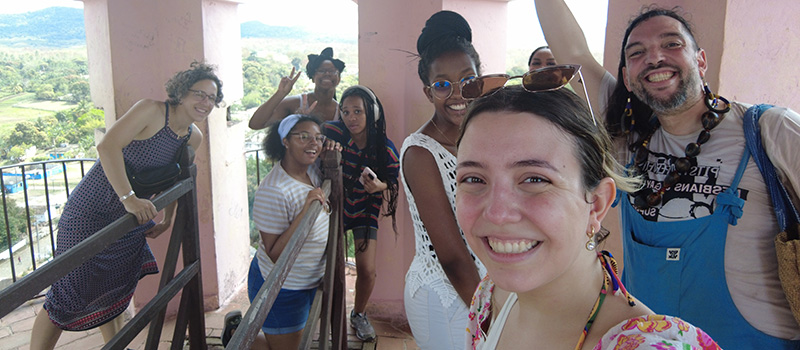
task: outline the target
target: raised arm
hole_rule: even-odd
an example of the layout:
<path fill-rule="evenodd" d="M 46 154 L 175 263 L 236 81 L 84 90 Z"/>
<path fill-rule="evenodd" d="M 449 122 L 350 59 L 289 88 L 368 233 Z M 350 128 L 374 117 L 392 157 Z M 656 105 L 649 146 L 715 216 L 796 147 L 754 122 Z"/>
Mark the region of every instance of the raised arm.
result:
<path fill-rule="evenodd" d="M 598 99 L 601 81 L 606 72 L 605 68 L 596 61 L 588 46 L 583 32 L 564 0 L 535 0 L 535 5 L 539 21 L 546 40 L 558 63 L 566 64 L 580 64 L 591 104 L 595 106 L 600 106 Z"/>
<path fill-rule="evenodd" d="M 405 166 L 401 168 L 407 184 L 414 197 L 420 217 L 427 231 L 439 261 L 445 273 L 457 292 L 462 302 L 469 306 L 474 292 L 480 280 L 477 268 L 465 244 L 448 198 L 435 161 L 430 153 L 419 147 L 411 147 L 406 152 L 402 161 Z"/>
<path fill-rule="evenodd" d="M 295 73 L 295 68 L 292 68 L 291 75 L 282 77 L 276 92 L 264 103 L 255 111 L 249 122 L 249 127 L 254 130 L 258 130 L 264 128 L 273 122 L 280 120 L 292 113 L 295 108 L 291 108 L 290 101 L 284 100 L 289 94 L 302 72 Z"/>

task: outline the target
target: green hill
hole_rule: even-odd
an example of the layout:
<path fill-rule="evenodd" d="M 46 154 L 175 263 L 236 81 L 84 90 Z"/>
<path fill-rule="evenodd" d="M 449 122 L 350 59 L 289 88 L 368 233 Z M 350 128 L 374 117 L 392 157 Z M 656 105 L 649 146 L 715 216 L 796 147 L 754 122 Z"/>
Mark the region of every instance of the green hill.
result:
<path fill-rule="evenodd" d="M 20 14 L 0 14 L 0 46 L 22 48 L 65 48 L 85 45 L 86 40 L 83 9 L 63 7 L 51 7 L 42 10 Z M 248 38 L 320 40 L 337 42 L 344 41 L 353 41 L 353 38 L 337 38 L 310 32 L 298 27 L 271 26 L 257 21 L 250 21 L 241 24 L 241 38 Z"/>

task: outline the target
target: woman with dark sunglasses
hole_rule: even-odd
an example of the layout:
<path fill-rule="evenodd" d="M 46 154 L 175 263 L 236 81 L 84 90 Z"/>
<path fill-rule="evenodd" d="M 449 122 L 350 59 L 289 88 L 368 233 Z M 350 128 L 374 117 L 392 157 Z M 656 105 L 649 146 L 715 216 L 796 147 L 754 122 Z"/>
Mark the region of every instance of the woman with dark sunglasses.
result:
<path fill-rule="evenodd" d="M 417 345 L 424 349 L 463 349 L 466 345 L 464 335 L 466 324 L 467 306 L 484 271 L 483 267 L 466 245 L 454 215 L 456 141 L 459 126 L 467 110 L 467 101 L 461 95 L 459 84 L 480 74 L 480 59 L 471 42 L 471 29 L 463 17 L 451 11 L 440 11 L 429 18 L 417 42 L 419 57 L 418 73 L 423 85 L 423 91 L 434 107 L 434 115 L 420 129 L 405 139 L 401 153 L 401 172 L 415 230 L 416 252 L 406 276 L 404 298 L 406 314 Z"/>
<path fill-rule="evenodd" d="M 302 72 L 296 72 L 294 67 L 289 75 L 282 77 L 278 87 L 274 94 L 255 111 L 249 122 L 249 127 L 254 130 L 260 130 L 272 123 L 294 113 L 301 113 L 315 116 L 324 121 L 332 121 L 338 119 L 339 106 L 335 98 L 336 88 L 340 82 L 341 74 L 345 67 L 345 63 L 338 59 L 333 58 L 333 48 L 327 47 L 319 54 L 309 54 L 306 69 L 306 74 L 314 83 L 314 91 L 310 93 L 305 93 L 298 95 L 288 96 Z"/>
<path fill-rule="evenodd" d="M 627 292 L 619 279 L 613 256 L 596 248 L 610 233 L 600 226 L 614 200 L 617 188 L 630 191 L 640 187 L 640 179 L 626 177 L 613 155 L 611 139 L 602 126 L 594 122 L 583 101 L 568 89 L 532 92 L 528 87 L 513 86 L 498 89 L 475 101 L 464 121 L 458 146 L 456 213 L 469 245 L 485 265 L 488 273 L 475 292 L 469 313 L 468 340 L 472 349 L 690 349 L 719 349 L 718 345 L 703 331 L 677 318 L 655 314 Z M 495 290 L 495 286 L 507 292 L 501 295 Z M 651 288 L 668 288 L 655 285 Z"/>

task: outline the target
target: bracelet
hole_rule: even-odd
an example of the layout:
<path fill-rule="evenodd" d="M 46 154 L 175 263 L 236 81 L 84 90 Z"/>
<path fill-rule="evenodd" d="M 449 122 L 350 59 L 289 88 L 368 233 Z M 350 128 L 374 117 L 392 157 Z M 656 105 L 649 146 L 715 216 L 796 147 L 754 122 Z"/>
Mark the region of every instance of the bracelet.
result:
<path fill-rule="evenodd" d="M 121 195 L 119 199 L 122 203 L 123 202 L 127 199 L 133 196 L 135 196 L 135 193 L 132 189 L 130 192 L 122 196 Z"/>

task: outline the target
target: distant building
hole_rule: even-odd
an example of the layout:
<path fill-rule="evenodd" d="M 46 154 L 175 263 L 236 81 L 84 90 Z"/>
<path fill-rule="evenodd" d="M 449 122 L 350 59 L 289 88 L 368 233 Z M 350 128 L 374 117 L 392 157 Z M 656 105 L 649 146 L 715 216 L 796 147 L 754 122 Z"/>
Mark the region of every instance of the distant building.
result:
<path fill-rule="evenodd" d="M 4 174 L 3 179 L 3 188 L 6 194 L 10 194 L 18 192 L 24 189 L 26 185 L 24 181 L 22 181 L 21 177 L 13 176 L 4 176 L 7 174 Z"/>

